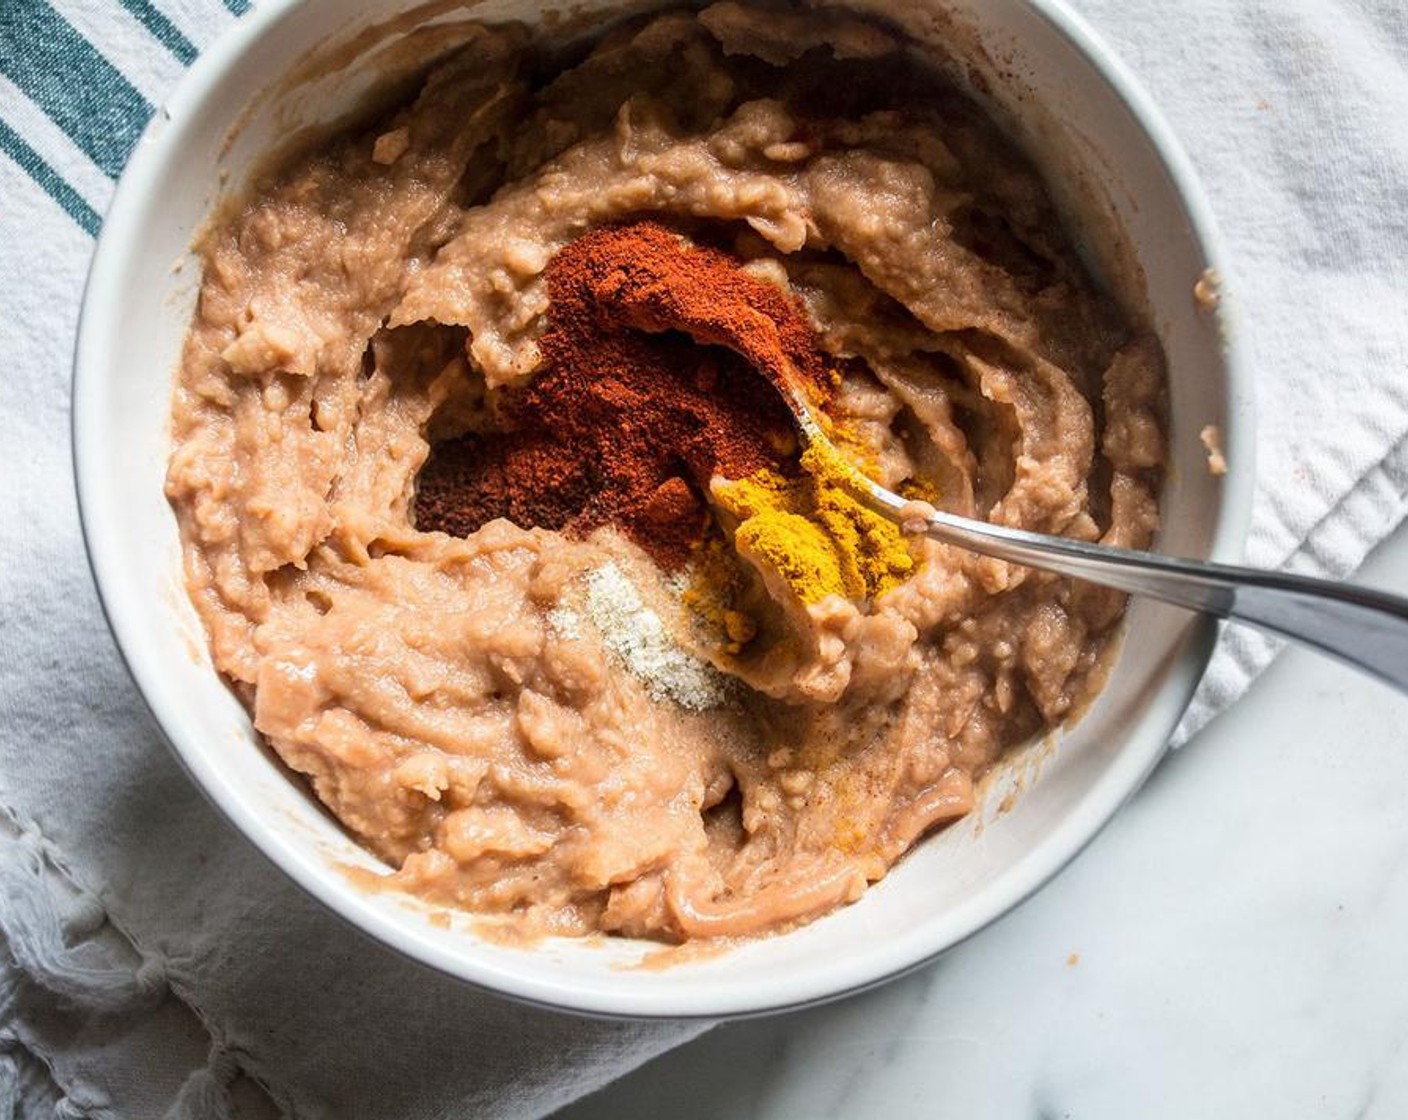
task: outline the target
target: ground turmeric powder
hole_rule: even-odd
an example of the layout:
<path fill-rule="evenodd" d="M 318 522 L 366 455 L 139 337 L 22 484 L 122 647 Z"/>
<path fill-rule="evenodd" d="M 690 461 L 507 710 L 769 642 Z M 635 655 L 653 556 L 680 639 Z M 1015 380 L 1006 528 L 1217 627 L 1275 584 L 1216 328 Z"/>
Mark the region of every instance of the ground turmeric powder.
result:
<path fill-rule="evenodd" d="M 768 468 L 739 480 L 716 479 L 711 490 L 720 507 L 737 520 L 733 541 L 739 552 L 761 570 L 779 575 L 803 603 L 816 603 L 833 594 L 852 599 L 872 599 L 898 585 L 913 571 L 914 561 L 905 538 L 894 524 L 867 509 L 848 493 L 843 481 L 844 463 L 817 446 L 802 454 L 802 473 L 789 479 Z"/>

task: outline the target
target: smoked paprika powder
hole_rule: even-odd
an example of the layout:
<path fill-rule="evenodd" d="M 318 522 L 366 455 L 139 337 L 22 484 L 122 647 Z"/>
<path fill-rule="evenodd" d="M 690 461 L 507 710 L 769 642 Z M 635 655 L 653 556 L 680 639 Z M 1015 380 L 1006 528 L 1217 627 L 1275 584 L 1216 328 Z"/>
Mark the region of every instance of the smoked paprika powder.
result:
<path fill-rule="evenodd" d="M 831 392 L 834 377 L 810 327 L 786 294 L 747 273 L 736 259 L 716 249 L 692 244 L 659 222 L 641 221 L 590 231 L 558 252 L 548 266 L 549 326 L 540 343 L 546 366 L 524 387 L 503 391 L 500 431 L 472 434 L 436 444 L 419 478 L 415 514 L 418 528 L 465 536 L 499 516 L 519 525 L 582 533 L 614 524 L 667 569 L 684 563 L 709 526 L 707 495 L 712 478 L 742 479 L 762 470 L 794 475 L 797 447 L 790 414 L 757 368 L 784 370 L 809 382 L 819 397 Z"/>

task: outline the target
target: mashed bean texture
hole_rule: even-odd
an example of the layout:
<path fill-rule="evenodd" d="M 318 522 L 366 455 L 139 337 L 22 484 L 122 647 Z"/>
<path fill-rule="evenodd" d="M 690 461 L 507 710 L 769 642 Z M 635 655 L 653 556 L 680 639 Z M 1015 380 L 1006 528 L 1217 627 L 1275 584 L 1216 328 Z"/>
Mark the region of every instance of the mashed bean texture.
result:
<path fill-rule="evenodd" d="M 677 940 L 774 932 L 854 900 L 926 832 L 973 809 L 975 782 L 1009 749 L 1071 718 L 1099 685 L 1125 603 L 1121 596 L 916 540 L 906 578 L 870 599 L 799 598 L 764 552 L 734 546 L 738 498 L 712 493 L 713 535 L 692 566 L 669 572 L 609 526 L 582 536 L 496 519 L 463 537 L 417 529 L 416 481 L 435 445 L 494 429 L 499 399 L 540 375 L 551 309 L 544 274 L 555 253 L 595 226 L 647 216 L 728 252 L 798 305 L 842 376 L 831 410 L 855 453 L 884 484 L 970 517 L 1138 549 L 1152 540 L 1163 451 L 1161 352 L 1088 279 L 1034 171 L 981 112 L 931 74 L 889 30 L 856 18 L 725 4 L 626 23 L 571 58 L 549 52 L 517 28 L 467 28 L 463 46 L 433 67 L 411 99 L 293 159 L 205 237 L 203 282 L 175 391 L 168 493 L 180 523 L 190 594 L 207 628 L 213 657 L 275 750 L 352 833 L 388 862 L 396 887 L 541 933 L 605 932 Z M 728 612 L 711 614 L 689 593 L 705 578 L 734 588 Z"/>

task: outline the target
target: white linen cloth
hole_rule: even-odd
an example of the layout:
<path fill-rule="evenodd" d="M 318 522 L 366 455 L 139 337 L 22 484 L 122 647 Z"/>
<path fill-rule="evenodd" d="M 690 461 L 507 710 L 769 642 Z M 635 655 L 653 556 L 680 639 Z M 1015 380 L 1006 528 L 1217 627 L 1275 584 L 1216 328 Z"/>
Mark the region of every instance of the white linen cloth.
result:
<path fill-rule="evenodd" d="M 314 905 L 213 813 L 162 744 L 107 635 L 83 558 L 70 482 L 68 420 L 70 351 L 92 235 L 140 119 L 246 0 L 4 0 L 0 5 L 0 399 L 0 1059 L 0 1116 L 284 1116 L 384 1120 L 539 1117 L 703 1029 L 699 1024 L 610 1024 L 530 1010 L 452 984 L 372 943 Z M 1408 510 L 1408 142 L 1408 15 L 1399 0 L 1081 0 L 1076 4 L 1153 92 L 1203 177 L 1230 247 L 1259 400 L 1259 484 L 1249 562 L 1345 576 Z M 1184 729 L 1191 731 L 1236 697 L 1274 654 L 1273 645 L 1244 630 L 1226 637 Z"/>

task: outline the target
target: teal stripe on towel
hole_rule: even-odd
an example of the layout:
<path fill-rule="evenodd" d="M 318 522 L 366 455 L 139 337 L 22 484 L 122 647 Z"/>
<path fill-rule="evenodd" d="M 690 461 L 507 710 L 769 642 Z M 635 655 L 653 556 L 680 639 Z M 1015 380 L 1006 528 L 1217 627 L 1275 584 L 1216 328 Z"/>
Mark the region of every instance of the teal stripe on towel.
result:
<path fill-rule="evenodd" d="M 93 46 L 43 0 L 0 0 L 0 70 L 35 102 L 108 176 L 117 177 L 153 109 L 143 97 Z"/>
<path fill-rule="evenodd" d="M 50 195 L 78 225 L 91 235 L 96 235 L 100 225 L 100 217 L 74 189 L 45 162 L 40 155 L 4 122 L 0 119 L 0 151 L 6 154 L 28 173 L 32 179 Z"/>
<path fill-rule="evenodd" d="M 180 61 L 189 66 L 197 56 L 196 48 L 167 16 L 148 0 L 121 0 L 122 6 L 140 21 L 146 29 Z"/>
<path fill-rule="evenodd" d="M 251 0 L 225 0 L 226 7 L 237 16 L 243 15 L 251 7 Z"/>

